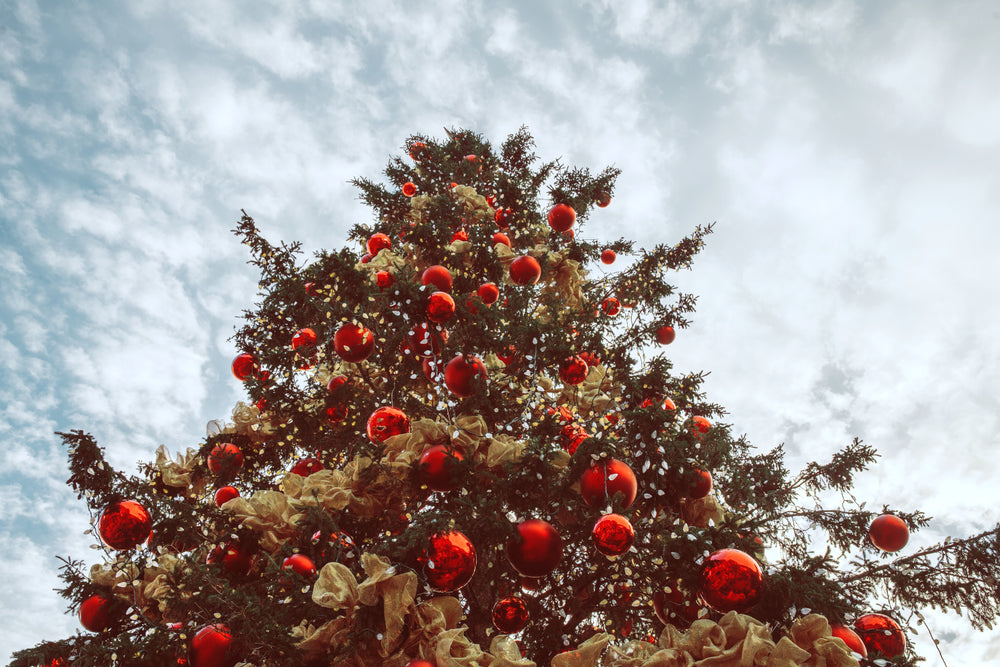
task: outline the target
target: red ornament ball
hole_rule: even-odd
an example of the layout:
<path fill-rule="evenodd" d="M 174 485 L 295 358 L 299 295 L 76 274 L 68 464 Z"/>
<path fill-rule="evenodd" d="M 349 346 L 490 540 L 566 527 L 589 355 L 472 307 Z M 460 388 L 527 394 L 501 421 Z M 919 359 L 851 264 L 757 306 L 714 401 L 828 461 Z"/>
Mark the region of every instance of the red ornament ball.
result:
<path fill-rule="evenodd" d="M 461 398 L 466 398 L 474 395 L 480 386 L 484 385 L 488 377 L 485 366 L 480 359 L 476 357 L 459 354 L 446 364 L 444 371 L 444 381 L 447 388 L 455 395 Z"/>
<path fill-rule="evenodd" d="M 307 346 L 315 346 L 317 339 L 317 335 L 313 329 L 309 328 L 303 328 L 296 332 L 292 337 L 291 346 L 293 350 Z"/>
<path fill-rule="evenodd" d="M 417 190 L 416 185 L 411 182 L 405 182 L 402 187 L 402 193 L 407 197 L 411 197 L 415 195 Z"/>
<path fill-rule="evenodd" d="M 674 341 L 676 334 L 674 328 L 670 326 L 661 326 L 656 331 L 656 336 L 657 342 L 664 345 L 672 343 Z"/>
<path fill-rule="evenodd" d="M 494 217 L 495 222 L 500 229 L 503 230 L 509 229 L 510 223 L 513 217 L 513 212 L 511 208 L 508 207 L 496 209 Z"/>
<path fill-rule="evenodd" d="M 323 470 L 325 467 L 316 457 L 306 457 L 296 462 L 289 471 L 292 473 L 300 476 L 307 477 L 316 472 Z"/>
<path fill-rule="evenodd" d="M 310 558 L 302 554 L 294 554 L 284 559 L 282 566 L 282 570 L 290 570 L 304 577 L 311 577 L 315 576 L 317 571 L 314 563 Z"/>
<path fill-rule="evenodd" d="M 702 416 L 694 416 L 692 419 L 692 425 L 691 432 L 699 442 L 703 437 L 711 428 L 711 422 L 706 418 Z"/>
<path fill-rule="evenodd" d="M 492 235 L 492 242 L 494 246 L 498 244 L 503 244 L 510 248 L 511 246 L 511 240 L 504 234 L 499 232 Z"/>
<path fill-rule="evenodd" d="M 576 213 L 574 209 L 568 205 L 560 203 L 554 206 L 548 213 L 547 218 L 549 226 L 555 231 L 560 232 L 565 232 L 571 229 L 575 223 L 576 217 Z"/>
<path fill-rule="evenodd" d="M 605 314 L 609 316 L 616 316 L 621 310 L 621 305 L 618 299 L 614 297 L 607 297 L 602 303 L 602 309 Z"/>
<path fill-rule="evenodd" d="M 368 253 L 374 257 L 383 249 L 391 249 L 392 245 L 390 237 L 383 233 L 376 233 L 368 239 L 366 246 Z"/>
<path fill-rule="evenodd" d="M 220 507 L 230 500 L 231 500 L 240 496 L 239 492 L 234 486 L 223 486 L 217 490 L 214 497 L 214 501 L 217 506 Z"/>
<path fill-rule="evenodd" d="M 711 491 L 713 487 L 713 479 L 710 472 L 697 469 L 693 469 L 693 478 L 686 497 L 693 499 L 698 499 L 706 497 Z"/>
<path fill-rule="evenodd" d="M 898 623 L 891 618 L 882 614 L 872 613 L 859 617 L 854 624 L 854 629 L 860 637 L 868 651 L 890 658 L 903 654 L 906 644 L 905 637 Z"/>
<path fill-rule="evenodd" d="M 600 256 L 602 263 L 609 265 L 613 264 L 616 259 L 616 254 L 613 250 L 605 249 Z"/>
<path fill-rule="evenodd" d="M 81 624 L 84 628 L 92 632 L 101 632 L 109 625 L 111 618 L 112 599 L 102 594 L 98 594 L 90 597 L 81 604 L 79 611 L 79 616 Z"/>
<path fill-rule="evenodd" d="M 680 622 L 686 625 L 698 619 L 700 608 L 692 594 L 683 590 L 680 586 L 680 581 L 675 579 L 661 590 L 654 592 L 653 597 L 653 604 L 656 615 L 663 623 L 676 625 Z"/>
<path fill-rule="evenodd" d="M 516 536 L 507 542 L 506 549 L 508 559 L 516 571 L 523 576 L 536 578 L 545 576 L 552 572 L 560 563 L 563 553 L 562 540 L 556 529 L 546 521 L 538 519 L 525 520 L 516 526 Z"/>
<path fill-rule="evenodd" d="M 528 623 L 530 616 L 526 602 L 522 598 L 515 596 L 509 596 L 498 601 L 494 606 L 492 613 L 493 624 L 501 633 L 511 634 L 521 631 Z"/>
<path fill-rule="evenodd" d="M 607 207 L 610 204 L 611 198 L 610 194 L 604 192 L 600 192 L 598 196 L 596 202 L 596 206 L 603 208 Z"/>
<path fill-rule="evenodd" d="M 859 635 L 849 628 L 845 626 L 837 624 L 831 624 L 831 633 L 833 637 L 837 637 L 843 640 L 850 650 L 858 654 L 863 658 L 867 657 L 867 648 Z"/>
<path fill-rule="evenodd" d="M 607 463 L 600 463 L 593 466 L 583 473 L 580 482 L 580 489 L 583 500 L 589 507 L 602 504 L 622 493 L 621 503 L 624 509 L 632 505 L 637 495 L 638 487 L 637 480 L 634 473 L 628 465 L 618 459 L 612 459 Z"/>
<path fill-rule="evenodd" d="M 420 141 L 416 141 L 411 144 L 409 151 L 409 155 L 413 160 L 418 162 L 422 160 L 426 153 L 427 147 L 425 143 Z"/>
<path fill-rule="evenodd" d="M 430 382 L 437 384 L 443 380 L 445 368 L 446 364 L 440 359 L 427 357 L 423 359 L 421 363 L 422 371 L 426 379 Z"/>
<path fill-rule="evenodd" d="M 463 455 L 457 450 L 448 448 L 444 445 L 433 445 L 425 450 L 418 461 L 418 475 L 421 482 L 433 490 L 442 492 L 454 490 L 462 484 L 455 474 L 455 464 L 463 460 Z"/>
<path fill-rule="evenodd" d="M 336 352 L 345 362 L 358 363 L 368 358 L 374 350 L 375 340 L 372 332 L 368 329 L 353 323 L 346 323 L 339 328 L 334 337 L 334 347 Z"/>
<path fill-rule="evenodd" d="M 232 635 L 228 627 L 222 624 L 216 624 L 203 627 L 197 631 L 191 641 L 187 656 L 189 667 L 232 667 L 238 662 L 238 656 L 232 654 L 231 648 L 232 640 Z"/>
<path fill-rule="evenodd" d="M 453 285 L 453 279 L 452 275 L 448 269 L 441 265 L 432 265 L 423 271 L 420 282 L 424 285 L 433 285 L 443 292 L 450 292 Z"/>
<path fill-rule="evenodd" d="M 259 367 L 256 358 L 251 353 L 241 353 L 235 357 L 232 363 L 232 373 L 238 380 L 243 381 L 257 376 L 259 372 Z"/>
<path fill-rule="evenodd" d="M 360 262 L 363 264 L 370 262 L 373 257 L 370 253 L 366 253 L 361 257 Z"/>
<path fill-rule="evenodd" d="M 100 516 L 98 524 L 98 533 L 103 543 L 113 550 L 129 550 L 146 541 L 152 530 L 152 520 L 148 511 L 140 503 L 130 500 L 116 501 L 107 506 Z"/>
<path fill-rule="evenodd" d="M 244 456 L 238 446 L 232 443 L 220 443 L 215 445 L 208 456 L 207 463 L 210 470 L 215 474 L 230 475 L 240 470 L 244 462 Z"/>
<path fill-rule="evenodd" d="M 475 548 L 469 539 L 458 530 L 432 535 L 425 551 L 418 559 L 423 568 L 429 584 L 433 591 L 445 593 L 457 591 L 470 581 L 475 572 L 477 560 Z"/>
<path fill-rule="evenodd" d="M 574 385 L 581 384 L 586 378 L 589 372 L 589 368 L 587 362 L 579 355 L 573 355 L 563 360 L 559 366 L 559 375 L 563 382 L 567 384 Z"/>
<path fill-rule="evenodd" d="M 443 341 L 441 334 L 433 329 L 427 322 L 415 325 L 407 334 L 401 346 L 402 353 L 412 355 L 419 360 L 428 357 L 436 357 L 440 355 Z"/>
<path fill-rule="evenodd" d="M 245 577 L 253 567 L 253 559 L 251 554 L 236 543 L 228 543 L 223 545 L 218 545 L 209 552 L 206 558 L 206 564 L 219 566 L 224 574 L 231 577 Z"/>
<path fill-rule="evenodd" d="M 421 659 L 417 659 L 419 660 L 414 660 L 408 663 L 406 667 L 436 667 L 431 663 Z"/>
<path fill-rule="evenodd" d="M 705 604 L 721 613 L 735 610 L 740 612 L 745 611 L 755 604 L 763 591 L 764 586 L 763 571 L 755 559 L 744 552 L 736 549 L 722 549 L 711 554 L 702 565 L 700 595 Z"/>
<path fill-rule="evenodd" d="M 366 432 L 372 442 L 378 444 L 393 436 L 410 432 L 410 421 L 406 414 L 394 407 L 383 407 L 374 411 L 368 419 Z"/>
<path fill-rule="evenodd" d="M 427 298 L 426 313 L 427 317 L 431 322 L 442 323 L 452 318 L 455 314 L 456 306 L 453 298 L 447 292 L 435 292 Z"/>
<path fill-rule="evenodd" d="M 618 514 L 607 514 L 598 519 L 592 530 L 591 536 L 597 550 L 606 556 L 618 556 L 629 550 L 633 543 L 635 535 L 634 530 L 628 519 Z"/>
<path fill-rule="evenodd" d="M 389 272 L 384 270 L 376 272 L 376 284 L 381 289 L 386 289 L 394 283 L 393 275 Z"/>
<path fill-rule="evenodd" d="M 901 550 L 908 543 L 909 533 L 907 525 L 902 519 L 891 514 L 883 514 L 875 519 L 869 527 L 869 536 L 873 544 L 882 551 L 889 552 L 895 552 Z"/>
<path fill-rule="evenodd" d="M 477 291 L 477 294 L 485 305 L 490 305 L 496 302 L 499 298 L 499 289 L 494 283 L 488 282 L 480 286 Z"/>
<path fill-rule="evenodd" d="M 537 591 L 541 586 L 541 579 L 533 577 L 522 577 L 520 580 L 520 585 L 522 590 L 529 591 Z"/>
<path fill-rule="evenodd" d="M 591 435 L 580 425 L 568 424 L 561 428 L 560 435 L 560 446 L 572 456 L 575 452 L 581 443 Z"/>
<path fill-rule="evenodd" d="M 538 260 L 528 254 L 517 258 L 512 261 L 509 267 L 509 272 L 512 282 L 518 285 L 527 285 L 536 284 L 541 274 L 541 268 Z"/>

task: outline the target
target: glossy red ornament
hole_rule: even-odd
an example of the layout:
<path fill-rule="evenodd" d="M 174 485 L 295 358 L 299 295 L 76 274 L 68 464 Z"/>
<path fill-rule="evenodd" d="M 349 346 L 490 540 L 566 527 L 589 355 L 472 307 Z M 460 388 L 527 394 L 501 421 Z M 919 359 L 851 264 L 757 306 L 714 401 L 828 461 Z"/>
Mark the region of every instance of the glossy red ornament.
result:
<path fill-rule="evenodd" d="M 858 654 L 863 658 L 867 657 L 867 648 L 859 635 L 849 628 L 845 626 L 837 624 L 831 624 L 831 633 L 833 637 L 837 637 L 843 640 L 850 650 Z"/>
<path fill-rule="evenodd" d="M 490 305 L 496 302 L 499 298 L 499 289 L 494 283 L 489 282 L 481 285 L 477 290 L 477 294 L 485 305 Z"/>
<path fill-rule="evenodd" d="M 231 369 L 234 376 L 241 382 L 256 376 L 259 372 L 259 367 L 256 358 L 251 353 L 241 353 L 234 358 Z"/>
<path fill-rule="evenodd" d="M 428 357 L 423 359 L 421 363 L 422 371 L 425 377 L 428 381 L 436 384 L 441 382 L 444 378 L 444 373 L 446 365 L 443 360 L 436 358 L 432 358 Z"/>
<path fill-rule="evenodd" d="M 293 336 L 291 342 L 291 346 L 293 350 L 306 346 L 315 346 L 317 339 L 317 335 L 313 329 L 309 328 L 304 328 L 297 331 Z"/>
<path fill-rule="evenodd" d="M 680 587 L 680 581 L 675 579 L 653 594 L 653 605 L 656 615 L 664 624 L 687 625 L 698 619 L 701 607 L 695 602 L 695 596 Z"/>
<path fill-rule="evenodd" d="M 302 576 L 311 578 L 316 575 L 317 571 L 315 565 L 311 559 L 303 554 L 294 554 L 284 559 L 282 566 L 282 570 L 290 570 Z"/>
<path fill-rule="evenodd" d="M 458 450 L 439 444 L 428 447 L 421 455 L 418 462 L 418 475 L 421 482 L 433 490 L 444 492 L 453 490 L 461 486 L 461 480 L 457 478 L 454 469 L 456 463 L 462 461 L 464 457 Z"/>
<path fill-rule="evenodd" d="M 375 233 L 368 240 L 366 246 L 368 253 L 374 257 L 383 249 L 391 249 L 392 245 L 390 237 L 383 233 Z"/>
<path fill-rule="evenodd" d="M 473 154 L 468 155 L 464 156 L 463 160 L 471 164 L 476 165 L 477 169 L 481 171 L 482 167 L 481 159 L 477 155 Z"/>
<path fill-rule="evenodd" d="M 215 624 L 202 627 L 196 632 L 191 641 L 187 657 L 190 667 L 232 667 L 238 662 L 238 656 L 232 654 L 230 650 L 232 642 L 232 634 L 225 624 Z"/>
<path fill-rule="evenodd" d="M 602 309 L 605 314 L 609 316 L 616 316 L 621 310 L 621 305 L 618 299 L 614 297 L 607 297 L 602 303 Z"/>
<path fill-rule="evenodd" d="M 464 229 L 460 229 L 454 233 L 451 239 L 452 242 L 457 241 L 468 241 L 469 237 L 467 231 Z"/>
<path fill-rule="evenodd" d="M 294 464 L 290 470 L 291 473 L 301 476 L 306 477 L 314 473 L 325 469 L 325 466 L 316 457 L 307 457 L 301 459 Z"/>
<path fill-rule="evenodd" d="M 869 653 L 873 653 L 889 658 L 901 655 L 905 652 L 906 641 L 904 634 L 896 621 L 886 615 L 873 613 L 860 616 L 854 623 L 854 629 L 863 642 Z"/>
<path fill-rule="evenodd" d="M 520 585 L 522 590 L 529 591 L 537 591 L 541 586 L 541 579 L 533 577 L 521 577 L 520 581 Z"/>
<path fill-rule="evenodd" d="M 407 415 L 397 408 L 386 406 L 375 410 L 370 416 L 367 422 L 366 432 L 370 440 L 374 443 L 380 443 L 393 436 L 410 432 L 410 421 Z"/>
<path fill-rule="evenodd" d="M 376 272 L 376 283 L 379 288 L 384 289 L 391 287 L 394 282 L 393 274 L 385 270 Z"/>
<path fill-rule="evenodd" d="M 711 554 L 702 565 L 700 595 L 705 604 L 721 613 L 735 610 L 742 612 L 755 605 L 764 589 L 763 571 L 757 561 L 745 552 L 735 549 L 722 549 Z"/>
<path fill-rule="evenodd" d="M 598 194 L 596 202 L 595 202 L 598 207 L 605 208 L 610 204 L 611 198 L 610 194 L 603 192 Z"/>
<path fill-rule="evenodd" d="M 691 499 L 698 499 L 706 497 L 711 491 L 713 487 L 713 480 L 710 472 L 697 469 L 693 469 L 694 476 L 690 487 L 686 496 Z"/>
<path fill-rule="evenodd" d="M 573 455 L 581 443 L 590 436 L 588 432 L 582 426 L 573 424 L 568 424 L 563 426 L 560 432 L 560 446 L 571 455 Z"/>
<path fill-rule="evenodd" d="M 427 300 L 426 310 L 425 310 L 428 320 L 435 323 L 443 323 L 450 319 L 454 316 L 456 307 L 454 300 L 447 292 L 435 292 L 430 294 Z"/>
<path fill-rule="evenodd" d="M 699 442 L 703 437 L 711 428 L 712 424 L 708 419 L 702 416 L 694 416 L 692 419 L 692 423 L 691 432 Z"/>
<path fill-rule="evenodd" d="M 530 519 L 517 524 L 515 537 L 507 542 L 506 551 L 508 559 L 516 571 L 523 576 L 536 578 L 545 576 L 552 572 L 561 561 L 563 553 L 562 540 L 556 529 L 546 521 L 538 519 Z"/>
<path fill-rule="evenodd" d="M 433 285 L 443 292 L 451 292 L 453 284 L 453 278 L 451 272 L 445 267 L 441 265 L 431 265 L 421 273 L 421 283 L 424 285 Z"/>
<path fill-rule="evenodd" d="M 97 594 L 90 597 L 83 601 L 79 609 L 79 618 L 82 626 L 86 629 L 92 632 L 101 632 L 107 627 L 111 619 L 111 609 L 113 602 L 111 598 L 101 594 Z"/>
<path fill-rule="evenodd" d="M 406 667 L 436 667 L 431 663 L 422 659 L 418 659 L 412 661 L 408 663 Z"/>
<path fill-rule="evenodd" d="M 446 364 L 444 371 L 444 381 L 447 388 L 455 395 L 461 398 L 466 398 L 475 394 L 479 387 L 485 385 L 488 377 L 485 366 L 481 360 L 477 357 L 459 354 Z"/>
<path fill-rule="evenodd" d="M 902 519 L 891 514 L 882 514 L 871 523 L 869 530 L 869 536 L 873 544 L 882 551 L 889 552 L 895 552 L 901 550 L 908 543 L 909 533 L 907 525 Z"/>
<path fill-rule="evenodd" d="M 622 494 L 621 500 L 623 508 L 628 508 L 634 501 L 637 495 L 638 487 L 637 480 L 634 473 L 628 465 L 618 459 L 612 459 L 608 462 L 595 464 L 582 474 L 580 481 L 580 490 L 582 498 L 588 506 L 601 505 L 614 498 L 618 494 Z"/>
<path fill-rule="evenodd" d="M 240 496 L 239 492 L 234 486 L 223 486 L 217 490 L 214 496 L 214 501 L 217 506 L 220 507 L 230 500 L 231 500 Z"/>
<path fill-rule="evenodd" d="M 416 185 L 411 182 L 405 182 L 402 187 L 402 194 L 407 197 L 411 197 L 415 195 L 417 190 Z"/>
<path fill-rule="evenodd" d="M 409 154 L 412 160 L 420 162 L 426 154 L 427 148 L 426 143 L 419 141 L 417 141 L 412 143 L 409 149 Z"/>
<path fill-rule="evenodd" d="M 474 575 L 477 561 L 476 551 L 470 540 L 462 533 L 457 530 L 431 535 L 426 549 L 417 560 L 423 567 L 424 573 L 432 590 L 444 593 L 457 591 L 468 583 Z"/>
<path fill-rule="evenodd" d="M 345 323 L 339 328 L 334 337 L 334 347 L 337 354 L 346 362 L 359 363 L 369 357 L 374 350 L 375 342 L 374 336 L 370 330 L 354 323 Z"/>
<path fill-rule="evenodd" d="M 244 456 L 238 446 L 232 443 L 217 443 L 208 455 L 207 464 L 212 473 L 224 475 L 230 475 L 240 470 L 244 462 Z"/>
<path fill-rule="evenodd" d="M 496 209 L 494 216 L 494 219 L 499 229 L 504 230 L 509 229 L 513 216 L 512 208 L 506 207 Z"/>
<path fill-rule="evenodd" d="M 124 500 L 110 503 L 102 513 L 98 522 L 98 533 L 103 543 L 113 550 L 129 550 L 146 541 L 152 530 L 152 520 L 148 511 L 138 502 L 130 500 Z"/>
<path fill-rule="evenodd" d="M 360 262 L 363 264 L 369 263 L 373 257 L 373 255 L 369 253 L 366 253 L 361 257 Z"/>
<path fill-rule="evenodd" d="M 597 521 L 592 529 L 591 536 L 597 550 L 606 556 L 617 556 L 628 551 L 634 541 L 634 530 L 628 519 L 618 514 L 606 514 Z"/>
<path fill-rule="evenodd" d="M 324 414 L 327 420 L 332 423 L 337 423 L 344 420 L 348 413 L 348 407 L 346 399 L 341 394 L 341 399 L 328 405 L 324 411 Z M 334 375 L 329 380 L 327 386 L 327 392 L 333 394 L 342 391 L 340 388 L 348 384 L 347 378 L 342 375 Z"/>
<path fill-rule="evenodd" d="M 509 238 L 503 233 L 498 232 L 492 235 L 492 242 L 494 246 L 500 243 L 505 244 L 509 249 L 511 246 L 511 242 Z"/>
<path fill-rule="evenodd" d="M 571 229 L 575 223 L 576 217 L 576 213 L 574 209 L 568 205 L 560 203 L 556 205 L 548 212 L 547 216 L 548 224 L 554 231 L 561 232 L 565 232 Z"/>
<path fill-rule="evenodd" d="M 236 543 L 227 543 L 223 545 L 216 545 L 208 554 L 206 558 L 206 564 L 219 566 L 225 575 L 231 577 L 245 577 L 253 567 L 253 558 L 251 554 Z"/>
<path fill-rule="evenodd" d="M 613 264 L 616 259 L 616 254 L 613 250 L 605 249 L 601 254 L 600 258 L 602 262 L 607 265 Z"/>
<path fill-rule="evenodd" d="M 589 368 L 587 363 L 580 355 L 573 355 L 565 359 L 560 363 L 558 371 L 560 378 L 564 383 L 572 385 L 581 384 L 586 378 L 589 372 Z"/>
<path fill-rule="evenodd" d="M 501 633 L 511 634 L 521 631 L 528 623 L 530 616 L 526 602 L 522 598 L 515 596 L 509 596 L 498 601 L 494 606 L 492 613 L 493 624 Z"/>
<path fill-rule="evenodd" d="M 672 343 L 674 341 L 676 334 L 674 328 L 670 326 L 661 326 L 656 331 L 656 336 L 657 342 L 664 345 Z"/>
<path fill-rule="evenodd" d="M 349 562 L 355 560 L 360 554 L 353 540 L 347 533 L 339 532 L 335 532 L 330 534 L 325 545 L 318 549 L 316 554 L 320 559 L 327 560 L 334 560 L 340 562 Z M 322 539 L 322 531 L 316 531 L 312 536 L 311 540 L 314 545 L 319 545 Z"/>
<path fill-rule="evenodd" d="M 424 322 L 414 326 L 407 334 L 401 346 L 401 351 L 405 354 L 414 355 L 418 360 L 428 357 L 436 357 L 441 354 L 442 336 L 429 324 Z"/>

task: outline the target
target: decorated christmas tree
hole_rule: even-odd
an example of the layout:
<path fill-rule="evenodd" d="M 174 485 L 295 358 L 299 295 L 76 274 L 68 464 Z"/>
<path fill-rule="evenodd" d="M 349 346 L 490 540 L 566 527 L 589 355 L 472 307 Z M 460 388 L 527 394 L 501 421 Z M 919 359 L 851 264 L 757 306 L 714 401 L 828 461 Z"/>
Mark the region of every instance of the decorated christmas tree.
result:
<path fill-rule="evenodd" d="M 671 272 L 689 268 L 712 227 L 698 227 L 676 244 L 638 250 L 628 239 L 599 243 L 585 234 L 612 201 L 617 170 L 591 171 L 538 160 L 531 136 L 522 129 L 496 149 L 472 131 L 449 131 L 442 140 L 414 135 L 381 180 L 355 181 L 376 218 L 351 230 L 352 247 L 303 261 L 297 245 L 271 244 L 245 213 L 235 229 L 261 273 L 260 298 L 234 336 L 233 373 L 248 392 L 228 421 L 210 421 L 206 439 L 174 457 L 164 448 L 133 477 L 111 469 L 94 439 L 81 431 L 60 434 L 69 448 L 70 483 L 92 510 L 94 538 L 105 559 L 88 570 L 76 559 L 63 560 L 64 594 L 87 632 L 18 652 L 15 667 L 45 665 L 384 665 L 388 666 L 801 665 L 913 664 L 918 659 L 906 638 L 919 630 L 922 608 L 955 610 L 979 628 L 990 628 L 997 615 L 1000 529 L 918 550 L 906 549 L 909 532 L 927 525 L 928 516 L 852 496 L 853 478 L 877 461 L 875 449 L 857 441 L 794 474 L 785 468 L 781 446 L 762 453 L 731 433 L 722 408 L 704 397 L 702 374 L 674 375 L 667 347 L 695 308 L 695 299 L 668 284 Z"/>

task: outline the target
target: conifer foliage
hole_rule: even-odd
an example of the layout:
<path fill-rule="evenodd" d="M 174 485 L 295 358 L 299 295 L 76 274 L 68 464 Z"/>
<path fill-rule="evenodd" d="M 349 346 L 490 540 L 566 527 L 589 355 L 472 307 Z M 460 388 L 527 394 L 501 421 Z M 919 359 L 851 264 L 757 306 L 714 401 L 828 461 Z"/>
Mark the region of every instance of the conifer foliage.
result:
<path fill-rule="evenodd" d="M 105 560 L 86 573 L 78 560 L 63 560 L 64 595 L 81 618 L 82 633 L 18 652 L 13 665 L 390 665 L 561 665 L 720 664 L 914 664 L 910 639 L 926 607 L 958 611 L 979 629 L 991 627 L 998 614 L 999 529 L 919 550 L 905 548 L 908 534 L 928 524 L 929 517 L 852 495 L 853 479 L 878 460 L 874 449 L 858 441 L 795 474 L 785 468 L 781 446 L 762 453 L 731 433 L 722 408 L 706 400 L 702 374 L 674 374 L 666 347 L 687 325 L 696 300 L 667 283 L 671 272 L 689 268 L 713 227 L 699 227 L 675 244 L 639 250 L 627 239 L 601 243 L 586 236 L 611 203 L 618 170 L 591 171 L 538 160 L 532 137 L 523 128 L 496 149 L 472 131 L 448 131 L 443 139 L 412 136 L 379 180 L 354 181 L 375 219 L 350 231 L 351 247 L 303 261 L 297 244 L 271 244 L 245 212 L 235 229 L 260 271 L 260 298 L 234 336 L 233 373 L 249 393 L 228 421 L 213 421 L 203 442 L 172 458 L 164 448 L 133 477 L 111 469 L 94 439 L 80 430 L 61 434 L 69 450 L 71 484 L 89 506 Z"/>

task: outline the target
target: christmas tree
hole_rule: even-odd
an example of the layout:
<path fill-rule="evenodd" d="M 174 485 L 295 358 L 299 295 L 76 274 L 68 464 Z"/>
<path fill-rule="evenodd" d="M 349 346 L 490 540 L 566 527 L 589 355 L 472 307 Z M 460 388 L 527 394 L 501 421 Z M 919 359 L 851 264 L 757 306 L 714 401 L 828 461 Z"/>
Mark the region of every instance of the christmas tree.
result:
<path fill-rule="evenodd" d="M 976 628 L 991 628 L 1000 604 L 995 566 L 1000 558 L 1000 529 L 916 551 L 905 549 L 909 532 L 929 524 L 928 516 L 853 497 L 853 479 L 877 460 L 875 449 L 858 441 L 795 474 L 785 468 L 781 446 L 762 454 L 729 432 L 722 407 L 706 400 L 702 374 L 675 375 L 666 352 L 696 303 L 667 283 L 670 272 L 688 268 L 713 227 L 699 227 L 676 244 L 638 250 L 628 239 L 598 244 L 583 233 L 612 201 L 617 169 L 599 172 L 538 160 L 531 136 L 523 128 L 495 149 L 479 135 L 450 130 L 442 141 L 414 135 L 386 168 L 384 181 L 355 180 L 376 221 L 352 228 L 350 238 L 362 248 L 320 253 L 304 264 L 296 244 L 271 244 L 245 212 L 236 229 L 261 273 L 259 300 L 235 335 L 234 376 L 245 384 L 250 403 L 237 403 L 230 421 L 211 421 L 205 441 L 174 457 L 164 448 L 133 477 L 111 469 L 94 439 L 80 430 L 60 434 L 69 448 L 71 485 L 87 503 L 105 560 L 86 571 L 81 561 L 64 559 L 62 591 L 87 632 L 18 652 L 13 666 L 60 665 L 436 665 L 804 665 L 915 664 L 909 641 L 927 607 L 962 612 Z"/>

